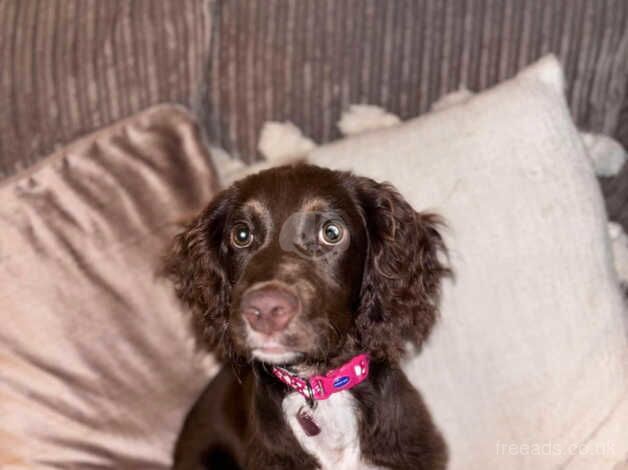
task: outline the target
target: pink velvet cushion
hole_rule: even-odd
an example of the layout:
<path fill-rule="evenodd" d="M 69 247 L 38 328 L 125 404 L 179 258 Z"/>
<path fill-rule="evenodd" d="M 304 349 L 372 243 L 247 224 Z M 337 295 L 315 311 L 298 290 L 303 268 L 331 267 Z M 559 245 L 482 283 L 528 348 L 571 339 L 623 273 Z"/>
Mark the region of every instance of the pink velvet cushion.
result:
<path fill-rule="evenodd" d="M 164 245 L 176 229 L 174 220 L 205 205 L 218 185 L 206 152 L 200 144 L 195 123 L 183 109 L 174 106 L 157 106 L 79 141 L 49 157 L 29 172 L 0 185 L 0 468 L 132 468 L 136 469 L 169 468 L 175 437 L 186 412 L 210 376 L 214 365 L 210 358 L 196 350 L 187 320 L 168 288 L 153 275 Z"/>

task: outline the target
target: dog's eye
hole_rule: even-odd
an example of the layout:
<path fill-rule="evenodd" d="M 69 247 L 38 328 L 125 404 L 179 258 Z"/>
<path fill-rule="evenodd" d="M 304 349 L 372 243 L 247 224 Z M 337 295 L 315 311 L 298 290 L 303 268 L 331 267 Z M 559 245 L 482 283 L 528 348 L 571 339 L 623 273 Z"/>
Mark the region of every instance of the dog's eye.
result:
<path fill-rule="evenodd" d="M 251 245 L 253 239 L 253 235 L 248 225 L 244 223 L 238 223 L 233 226 L 231 233 L 231 242 L 234 247 L 239 248 L 245 248 Z"/>
<path fill-rule="evenodd" d="M 319 234 L 319 238 L 321 242 L 327 245 L 335 245 L 341 242 L 344 236 L 344 228 L 340 223 L 332 221 L 327 221 L 321 228 Z"/>

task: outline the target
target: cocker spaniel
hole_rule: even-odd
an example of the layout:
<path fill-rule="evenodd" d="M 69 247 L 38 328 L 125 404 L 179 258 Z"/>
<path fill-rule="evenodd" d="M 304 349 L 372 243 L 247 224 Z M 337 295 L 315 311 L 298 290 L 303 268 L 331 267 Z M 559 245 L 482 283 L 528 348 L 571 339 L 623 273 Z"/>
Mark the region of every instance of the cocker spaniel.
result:
<path fill-rule="evenodd" d="M 176 238 L 165 262 L 165 274 L 173 280 L 178 296 L 191 310 L 203 343 L 223 361 L 223 369 L 209 385 L 188 416 L 175 450 L 175 469 L 413 469 L 445 469 L 447 460 L 446 446 L 417 390 L 411 385 L 398 364 L 408 342 L 421 346 L 436 321 L 441 279 L 449 272 L 443 260 L 444 247 L 437 215 L 416 212 L 393 187 L 363 177 L 304 164 L 270 169 L 243 179 L 222 192 Z"/>

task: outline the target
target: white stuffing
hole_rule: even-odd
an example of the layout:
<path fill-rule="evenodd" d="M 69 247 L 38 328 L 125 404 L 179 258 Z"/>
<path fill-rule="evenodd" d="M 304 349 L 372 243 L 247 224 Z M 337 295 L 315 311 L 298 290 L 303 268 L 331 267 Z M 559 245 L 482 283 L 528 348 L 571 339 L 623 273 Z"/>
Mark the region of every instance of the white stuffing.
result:
<path fill-rule="evenodd" d="M 235 176 L 244 171 L 245 165 L 243 161 L 237 158 L 232 157 L 223 149 L 217 146 L 212 145 L 208 146 L 214 167 L 218 175 L 218 179 L 223 187 L 227 185 L 234 180 Z"/>
<path fill-rule="evenodd" d="M 348 110 L 343 113 L 340 120 L 337 125 L 343 135 L 348 136 L 394 126 L 401 122 L 399 117 L 393 114 L 387 112 L 383 109 L 377 106 L 369 105 L 351 105 Z"/>
<path fill-rule="evenodd" d="M 272 167 L 291 164 L 304 158 L 316 146 L 314 142 L 303 135 L 300 129 L 290 122 L 283 123 L 270 121 L 264 124 L 261 131 L 258 146 L 259 150 L 266 159 L 247 166 L 238 159 L 231 158 L 224 150 L 217 148 L 211 148 L 212 155 L 222 187 L 227 187 L 235 181 L 244 177 Z"/>
<path fill-rule="evenodd" d="M 304 136 L 301 130 L 291 122 L 277 122 L 269 121 L 263 125 L 260 136 L 258 145 L 258 149 L 267 160 L 280 160 L 304 156 L 316 147 L 315 143 L 310 139 Z"/>
<path fill-rule="evenodd" d="M 214 165 L 218 171 L 234 172 L 242 169 L 245 165 L 243 161 L 237 158 L 234 158 L 227 153 L 223 148 L 216 146 L 210 144 L 209 149 Z"/>
<path fill-rule="evenodd" d="M 628 236 L 624 231 L 621 225 L 614 222 L 608 222 L 608 230 L 611 243 L 614 261 L 614 265 L 619 279 L 622 283 L 628 284 Z"/>
<path fill-rule="evenodd" d="M 606 177 L 616 175 L 621 169 L 626 159 L 626 152 L 622 145 L 613 139 L 605 135 L 581 132 L 581 136 L 590 158 L 593 164 L 595 172 L 598 176 L 604 176 Z"/>
<path fill-rule="evenodd" d="M 453 92 L 447 94 L 441 97 L 435 102 L 431 106 L 431 111 L 437 111 L 445 109 L 455 105 L 461 104 L 469 100 L 474 94 L 464 86 L 459 89 Z"/>

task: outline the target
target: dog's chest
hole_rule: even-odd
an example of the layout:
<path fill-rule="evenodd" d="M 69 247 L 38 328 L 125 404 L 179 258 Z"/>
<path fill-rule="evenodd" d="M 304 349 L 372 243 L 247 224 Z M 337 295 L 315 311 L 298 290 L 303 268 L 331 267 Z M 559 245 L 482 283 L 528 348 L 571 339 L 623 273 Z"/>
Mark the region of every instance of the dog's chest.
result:
<path fill-rule="evenodd" d="M 320 431 L 317 435 L 311 436 L 307 435 L 297 416 L 303 408 L 308 408 L 304 398 L 297 393 L 291 393 L 284 398 L 282 406 L 286 419 L 292 431 L 303 448 L 309 453 L 318 459 L 323 470 L 331 469 L 338 470 L 374 470 L 378 468 L 362 461 L 359 438 L 357 412 L 357 405 L 352 395 L 345 391 L 331 395 L 327 400 L 319 401 L 314 409 L 309 411 Z"/>

